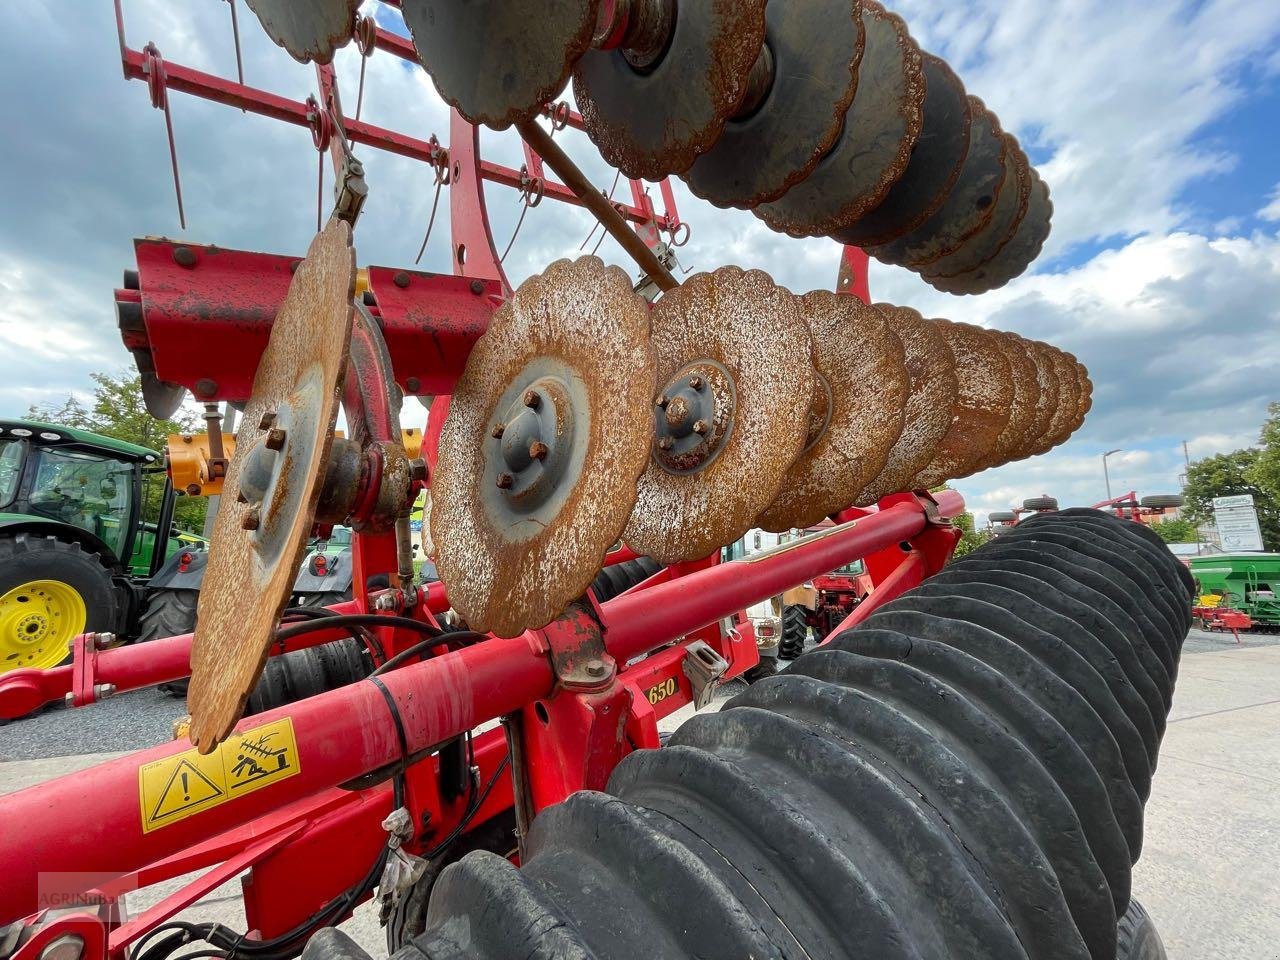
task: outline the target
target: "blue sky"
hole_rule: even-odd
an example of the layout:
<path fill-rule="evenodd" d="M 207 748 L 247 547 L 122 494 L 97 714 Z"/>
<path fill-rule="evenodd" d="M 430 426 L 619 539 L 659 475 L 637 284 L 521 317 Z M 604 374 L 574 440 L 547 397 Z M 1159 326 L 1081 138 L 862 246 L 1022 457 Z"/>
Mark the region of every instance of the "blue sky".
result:
<path fill-rule="evenodd" d="M 1054 192 L 1054 231 L 1044 255 L 1030 273 L 1002 290 L 975 299 L 940 295 L 905 271 L 875 266 L 872 296 L 936 316 L 999 327 L 1060 344 L 1089 365 L 1097 387 L 1094 412 L 1076 437 L 1052 453 L 958 483 L 980 515 L 1046 492 L 1072 504 L 1102 498 L 1101 452 L 1118 447 L 1126 452 L 1111 458 L 1113 487 L 1159 494 L 1177 489 L 1184 438 L 1198 457 L 1252 442 L 1270 400 L 1280 400 L 1280 223 L 1280 133 L 1280 4 L 1248 0 L 1151 3 L 1147 0 L 981 0 L 941 5 L 932 0 L 892 0 L 922 45 L 951 61 L 965 81 L 1024 142 Z M 54 0 L 25 0 L 23 30 L 0 34 L 0 118 L 13 134 L 0 157 L 7 206 L 0 228 L 0 416 L 87 389 L 89 372 L 128 367 L 111 314 L 111 290 L 130 261 L 132 237 L 160 233 L 249 249 L 301 253 L 314 229 L 315 156 L 307 133 L 175 94 L 172 101 L 190 225 L 183 234 L 175 217 L 161 115 L 149 107 L 144 86 L 121 79 L 111 3 L 83 3 L 73 18 Z M 682 261 L 698 270 L 731 263 L 764 269 L 795 292 L 833 285 L 839 260 L 834 243 L 777 237 L 745 213 L 716 211 L 676 185 L 680 212 L 694 229 Z M 431 202 L 429 173 L 411 161 L 365 153 L 373 193 L 356 238 L 361 263 L 408 264 L 416 251 Z M 228 76 L 234 71 L 227 6 L 218 0 L 125 0 L 128 39 L 136 47 L 153 38 L 167 58 Z M 377 123 L 446 140 L 447 114 L 424 74 L 380 53 L 369 60 L 365 116 Z M 581 211 L 547 203 L 531 213 L 506 265 L 516 281 L 577 250 L 590 225 Z M 266 40 L 242 3 L 241 29 L 248 82 L 300 100 L 314 89 L 314 75 Z M 520 210 L 511 192 L 492 189 L 488 202 L 501 249 Z M 613 178 L 584 137 L 566 146 L 601 187 Z M 486 156 L 519 167 L 520 145 L 510 133 L 484 135 Z M 349 49 L 337 59 L 342 85 L 353 97 L 359 61 Z M 428 269 L 447 270 L 446 244 L 438 236 L 423 262 Z M 631 268 L 611 241 L 599 254 Z M 379 20 L 392 24 L 399 14 L 381 6 Z"/>

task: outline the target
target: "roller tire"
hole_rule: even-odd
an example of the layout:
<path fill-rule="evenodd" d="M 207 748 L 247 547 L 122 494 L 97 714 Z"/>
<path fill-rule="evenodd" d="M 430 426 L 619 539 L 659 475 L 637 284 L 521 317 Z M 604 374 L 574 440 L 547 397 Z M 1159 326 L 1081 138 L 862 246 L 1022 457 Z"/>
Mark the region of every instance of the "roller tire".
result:
<path fill-rule="evenodd" d="M 600 604 L 617 596 L 644 581 L 661 569 L 661 565 L 649 557 L 640 557 L 603 568 L 597 575 L 591 585 L 591 590 Z"/>
<path fill-rule="evenodd" d="M 1152 919 L 1143 906 L 1136 900 L 1131 900 L 1128 909 L 1119 921 L 1117 960 L 1167 960 L 1167 953 L 1158 931 Z"/>
<path fill-rule="evenodd" d="M 989 514 L 988 517 L 992 523 L 1008 523 L 1013 522 L 1017 519 L 1017 515 L 1010 511 L 997 511 Z"/>
<path fill-rule="evenodd" d="M 1140 506 L 1144 508 L 1157 509 L 1179 508 L 1183 506 L 1183 497 L 1179 495 L 1153 495 L 1141 498 L 1140 502 Z"/>
<path fill-rule="evenodd" d="M 793 661 L 803 654 L 808 632 L 807 608 L 793 604 L 785 607 L 782 614 L 781 637 L 779 643 L 778 660 Z"/>
<path fill-rule="evenodd" d="M 1056 498 L 1050 497 L 1037 497 L 1024 500 L 1023 505 L 1023 510 L 1034 511 L 1057 511 L 1059 508 L 1059 504 Z"/>

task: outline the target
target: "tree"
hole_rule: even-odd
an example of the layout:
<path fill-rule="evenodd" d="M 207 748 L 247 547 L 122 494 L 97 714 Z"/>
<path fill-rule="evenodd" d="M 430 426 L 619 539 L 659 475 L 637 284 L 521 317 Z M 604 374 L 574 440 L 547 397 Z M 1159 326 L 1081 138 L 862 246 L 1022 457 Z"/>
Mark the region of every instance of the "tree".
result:
<path fill-rule="evenodd" d="M 94 385 L 92 405 L 88 407 L 72 394 L 61 404 L 33 405 L 28 412 L 28 418 L 85 430 L 163 452 L 170 434 L 193 433 L 203 429 L 201 418 L 193 412 L 180 410 L 174 419 L 158 420 L 148 413 L 143 402 L 140 375 L 92 373 Z M 175 506 L 174 519 L 180 528 L 197 532 L 202 529 L 207 505 L 207 499 L 180 496 Z M 162 478 L 153 478 L 144 487 L 143 518 L 153 522 L 158 516 L 163 490 Z"/>
<path fill-rule="evenodd" d="M 1150 528 L 1167 543 L 1198 543 L 1199 536 L 1196 524 L 1190 520 L 1182 517 L 1175 517 L 1150 524 Z"/>
<path fill-rule="evenodd" d="M 1256 483 L 1254 479 L 1263 452 L 1255 449 L 1244 449 L 1201 459 L 1191 464 L 1187 473 L 1187 481 L 1183 494 L 1184 501 L 1183 516 L 1194 524 L 1212 522 L 1214 515 L 1212 499 L 1219 497 L 1247 494 L 1253 496 L 1262 533 L 1265 549 L 1272 551 L 1280 549 L 1280 501 L 1275 494 Z"/>
<path fill-rule="evenodd" d="M 953 519 L 954 524 L 962 530 L 962 538 L 957 545 L 953 556 L 958 559 L 972 552 L 988 542 L 994 537 L 991 529 L 978 530 L 975 526 L 975 522 L 973 514 L 966 512 Z"/>
<path fill-rule="evenodd" d="M 1280 403 L 1272 402 L 1268 407 L 1268 417 L 1262 427 L 1260 435 L 1260 449 L 1256 460 L 1249 471 L 1249 478 L 1259 489 L 1264 490 L 1273 501 L 1280 503 Z"/>

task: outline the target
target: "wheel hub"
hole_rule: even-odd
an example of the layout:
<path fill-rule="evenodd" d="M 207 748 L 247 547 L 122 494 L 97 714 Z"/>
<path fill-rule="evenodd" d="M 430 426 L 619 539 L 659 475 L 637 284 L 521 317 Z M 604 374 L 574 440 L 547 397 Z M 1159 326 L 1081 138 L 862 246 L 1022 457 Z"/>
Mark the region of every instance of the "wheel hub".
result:
<path fill-rule="evenodd" d="M 710 359 L 690 363 L 670 380 L 655 402 L 655 434 L 654 459 L 667 471 L 674 474 L 688 474 L 703 469 L 716 459 L 732 429 L 736 405 L 736 389 L 732 376 L 724 366 Z"/>
<path fill-rule="evenodd" d="M 0 673 L 19 668 L 46 669 L 60 664 L 66 657 L 70 641 L 85 628 L 86 610 L 80 594 L 70 585 L 55 580 L 38 580 L 19 585 L 0 596 Z"/>
<path fill-rule="evenodd" d="M 496 468 L 494 483 L 510 510 L 522 514 L 533 512 L 546 503 L 562 484 L 574 445 L 575 425 L 575 406 L 571 386 L 558 375 L 550 374 L 536 378 L 508 404 L 489 434 L 497 454 L 490 459 Z"/>

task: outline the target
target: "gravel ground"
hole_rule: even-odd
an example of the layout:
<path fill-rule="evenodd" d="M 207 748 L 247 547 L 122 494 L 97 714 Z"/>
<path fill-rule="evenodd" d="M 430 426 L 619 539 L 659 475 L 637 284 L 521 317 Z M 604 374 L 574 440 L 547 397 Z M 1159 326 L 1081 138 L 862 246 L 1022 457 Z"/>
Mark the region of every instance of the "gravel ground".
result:
<path fill-rule="evenodd" d="M 172 723 L 185 713 L 185 701 L 151 688 L 119 695 L 83 708 L 52 707 L 0 727 L 0 762 L 38 759 L 94 753 L 132 751 L 172 740 Z"/>

